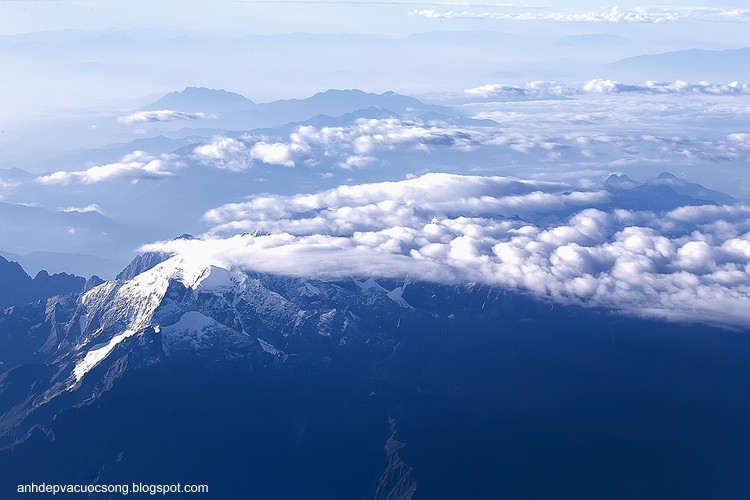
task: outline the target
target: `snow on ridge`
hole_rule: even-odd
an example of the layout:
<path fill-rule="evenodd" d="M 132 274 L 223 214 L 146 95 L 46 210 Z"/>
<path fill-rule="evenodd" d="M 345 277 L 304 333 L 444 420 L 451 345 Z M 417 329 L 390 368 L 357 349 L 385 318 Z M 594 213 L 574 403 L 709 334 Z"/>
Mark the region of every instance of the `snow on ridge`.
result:
<path fill-rule="evenodd" d="M 204 260 L 193 256 L 189 257 L 180 255 L 172 257 L 163 262 L 123 283 L 117 291 L 111 307 L 110 315 L 112 320 L 125 320 L 128 328 L 138 331 L 149 326 L 154 313 L 162 301 L 171 281 L 177 281 L 181 283 L 187 288 L 195 290 L 201 288 L 209 290 L 231 285 L 229 270 L 215 266 Z"/>
<path fill-rule="evenodd" d="M 387 297 L 396 303 L 401 307 L 407 309 L 414 309 L 403 297 L 403 293 L 405 288 L 405 284 L 403 287 L 398 287 L 387 293 Z"/>
<path fill-rule="evenodd" d="M 373 294 L 388 293 L 388 291 L 380 285 L 377 281 L 370 277 L 366 281 L 362 282 L 354 279 L 355 284 L 357 285 L 364 294 Z"/>
<path fill-rule="evenodd" d="M 175 256 L 122 283 L 115 281 L 108 281 L 85 293 L 80 302 L 88 311 L 86 316 L 95 311 L 100 311 L 102 327 L 95 335 L 95 339 L 109 327 L 119 324 L 124 324 L 126 329 L 110 338 L 91 347 L 73 369 L 73 377 L 77 383 L 94 367 L 107 357 L 120 342 L 148 328 L 157 309 L 161 304 L 171 281 L 176 280 L 191 289 L 211 290 L 231 285 L 231 274 L 228 270 L 216 266 L 197 258 L 188 258 L 184 256 Z M 195 319 L 191 317 L 184 320 Z"/>
<path fill-rule="evenodd" d="M 126 330 L 110 339 L 106 344 L 98 344 L 95 349 L 89 350 L 83 359 L 77 363 L 73 370 L 73 374 L 76 382 L 79 382 L 83 376 L 96 366 L 112 352 L 117 345 L 125 339 L 138 333 L 133 330 Z"/>

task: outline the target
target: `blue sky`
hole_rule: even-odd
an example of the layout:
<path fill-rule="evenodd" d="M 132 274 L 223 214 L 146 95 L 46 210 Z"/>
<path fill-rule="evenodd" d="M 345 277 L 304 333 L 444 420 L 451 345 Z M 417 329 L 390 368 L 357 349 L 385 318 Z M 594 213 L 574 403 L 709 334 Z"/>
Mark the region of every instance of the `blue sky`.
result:
<path fill-rule="evenodd" d="M 489 26 L 480 19 L 454 19 L 449 23 L 437 24 L 435 20 L 407 14 L 415 10 L 430 9 L 439 13 L 452 12 L 456 14 L 471 12 L 476 14 L 509 13 L 516 14 L 529 13 L 537 15 L 555 13 L 573 14 L 596 13 L 611 9 L 613 5 L 595 1 L 566 1 L 551 3 L 519 3 L 518 6 L 503 2 L 466 2 L 411 0 L 355 1 L 288 1 L 220 0 L 211 2 L 166 0 L 157 2 L 140 0 L 125 1 L 105 0 L 0 0 L 0 33 L 6 34 L 35 31 L 64 29 L 143 28 L 174 30 L 196 30 L 229 34 L 256 33 L 283 33 L 296 31 L 399 34 L 436 29 L 458 29 L 475 28 L 494 29 L 508 26 L 497 20 Z M 615 4 L 621 12 L 667 12 L 681 15 L 699 8 L 730 11 L 744 9 L 738 2 L 726 2 L 670 1 L 661 1 L 658 6 L 646 6 L 638 2 L 623 1 Z M 522 29 L 536 30 L 534 26 L 526 26 Z"/>
<path fill-rule="evenodd" d="M 98 0 L 0 0 L 0 66 L 12 69 L 0 83 L 0 120 L 74 109 L 135 107 L 137 100 L 190 86 L 204 86 L 237 91 L 259 101 L 306 96 L 327 88 L 361 88 L 372 91 L 392 90 L 419 96 L 432 93 L 456 92 L 488 83 L 520 84 L 539 79 L 578 83 L 593 78 L 614 78 L 598 66 L 632 56 L 695 48 L 717 50 L 749 46 L 750 10 L 732 2 L 664 1 L 658 6 L 640 7 L 638 2 L 621 1 L 615 6 L 590 1 L 520 4 L 485 1 L 371 0 L 367 1 L 241 0 L 194 1 Z M 291 33 L 369 35 L 374 38 L 298 40 L 290 38 L 259 41 L 249 48 L 241 39 L 253 35 L 281 35 Z M 97 38 L 113 29 L 124 30 L 130 41 Z M 569 39 L 578 35 L 614 35 L 607 45 L 600 39 Z M 466 32 L 490 34 L 493 40 L 462 35 Z M 430 37 L 408 39 L 416 33 L 431 33 Z M 383 38 L 402 41 L 385 44 Z"/>

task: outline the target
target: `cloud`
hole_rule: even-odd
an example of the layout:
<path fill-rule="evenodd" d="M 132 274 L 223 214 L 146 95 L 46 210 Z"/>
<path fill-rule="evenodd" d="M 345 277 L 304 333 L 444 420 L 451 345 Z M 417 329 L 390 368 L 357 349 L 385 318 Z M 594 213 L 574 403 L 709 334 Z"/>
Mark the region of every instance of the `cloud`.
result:
<path fill-rule="evenodd" d="M 520 85 L 510 85 L 497 83 L 478 86 L 464 90 L 464 95 L 469 98 L 481 99 L 485 100 L 494 98 L 498 99 L 519 97 L 539 99 L 557 97 L 574 97 L 589 94 L 635 94 L 672 95 L 743 96 L 750 96 L 750 86 L 736 81 L 725 84 L 707 82 L 691 83 L 679 80 L 672 82 L 648 81 L 642 84 L 627 84 L 616 80 L 604 79 L 593 79 L 576 86 L 564 85 L 553 82 L 541 81 L 528 82 Z"/>
<path fill-rule="evenodd" d="M 463 172 L 472 169 L 503 173 L 518 172 L 522 175 L 544 175 L 554 173 L 553 178 L 565 178 L 581 172 L 589 172 L 588 177 L 597 176 L 632 162 L 678 162 L 682 165 L 696 165 L 702 162 L 747 162 L 750 154 L 741 139 L 742 130 L 727 129 L 738 113 L 748 113 L 746 106 L 734 99 L 711 99 L 711 106 L 706 106 L 706 94 L 622 93 L 622 98 L 601 99 L 594 92 L 584 93 L 582 86 L 569 93 L 564 86 L 539 82 L 531 82 L 510 91 L 554 93 L 558 96 L 576 95 L 576 100 L 563 99 L 537 106 L 497 103 L 493 93 L 508 91 L 507 87 L 490 85 L 468 89 L 472 101 L 459 107 L 472 118 L 493 120 L 498 123 L 460 122 L 444 119 L 400 118 L 369 119 L 361 118 L 336 126 L 297 126 L 287 133 L 274 136 L 246 134 L 238 137 L 220 136 L 194 148 L 192 156 L 203 164 L 217 168 L 241 171 L 260 164 L 302 168 L 335 169 L 394 169 L 397 163 L 425 172 L 436 167 Z"/>
<path fill-rule="evenodd" d="M 174 155 L 161 155 L 157 158 L 142 151 L 137 151 L 123 157 L 119 162 L 97 166 L 93 166 L 85 170 L 77 171 L 58 171 L 35 178 L 35 182 L 47 185 L 68 185 L 72 183 L 93 184 L 109 181 L 127 180 L 136 183 L 142 180 L 149 180 L 160 179 L 174 175 L 174 171 L 184 166 Z"/>
<path fill-rule="evenodd" d="M 566 87 L 552 82 L 538 81 L 534 81 L 519 85 L 495 84 L 487 84 L 472 88 L 466 89 L 463 93 L 468 97 L 486 99 L 486 98 L 506 96 L 509 97 L 517 97 L 521 96 L 526 97 L 565 96 L 575 95 L 575 89 L 571 87 Z"/>
<path fill-rule="evenodd" d="M 704 81 L 694 84 L 679 80 L 672 82 L 647 81 L 644 85 L 629 85 L 613 80 L 595 79 L 584 83 L 582 90 L 587 93 L 594 93 L 613 94 L 634 92 L 652 94 L 673 94 L 682 95 L 697 94 L 722 96 L 745 95 L 750 95 L 750 86 L 736 81 L 726 84 L 716 84 Z"/>
<path fill-rule="evenodd" d="M 295 165 L 293 160 L 291 159 L 293 147 L 286 144 L 277 142 L 271 143 L 260 141 L 253 145 L 250 151 L 251 158 L 259 160 L 266 164 L 279 165 L 290 167 Z"/>
<path fill-rule="evenodd" d="M 62 208 L 58 211 L 65 212 L 75 212 L 82 213 L 97 212 L 103 214 L 104 212 L 98 204 L 91 204 L 81 207 L 72 207 Z"/>
<path fill-rule="evenodd" d="M 392 219 L 395 225 L 394 213 L 399 220 L 417 221 L 420 217 L 419 212 L 426 210 L 435 213 L 451 213 L 457 211 L 476 214 L 488 212 L 509 217 L 521 214 L 530 215 L 607 202 L 610 193 L 600 190 L 578 190 L 565 183 L 520 180 L 503 177 L 486 177 L 445 174 L 429 174 L 404 181 L 345 186 L 313 194 L 288 197 L 278 196 L 258 196 L 246 202 L 227 204 L 209 211 L 203 216 L 206 221 L 215 225 L 211 234 L 223 234 L 240 231 L 287 232 L 294 234 L 311 234 L 322 231 L 328 234 L 345 235 L 355 231 L 367 231 L 379 227 L 385 219 Z"/>
<path fill-rule="evenodd" d="M 217 168 L 235 171 L 245 170 L 251 166 L 251 160 L 247 146 L 241 141 L 234 138 L 222 136 L 216 136 L 209 143 L 198 146 L 194 148 L 193 152 L 196 158 L 203 163 Z"/>
<path fill-rule="evenodd" d="M 211 119 L 218 118 L 213 114 L 208 114 L 200 112 L 190 113 L 164 109 L 166 110 L 142 111 L 135 112 L 129 115 L 118 118 L 118 122 L 126 124 L 177 121 L 188 120 Z"/>
<path fill-rule="evenodd" d="M 417 150 L 428 151 L 430 146 L 446 146 L 461 149 L 469 149 L 478 145 L 484 139 L 480 131 L 441 124 L 427 124 L 419 120 L 393 118 L 383 119 L 369 119 L 361 118 L 350 125 L 318 127 L 304 125 L 298 127 L 285 138 L 256 137 L 249 135 L 238 138 L 216 136 L 208 143 L 196 147 L 193 151 L 195 158 L 207 165 L 230 170 L 244 170 L 253 166 L 254 162 L 291 167 L 304 163 L 317 163 L 326 159 L 336 159 L 333 163 L 344 169 L 361 168 L 375 161 L 374 153 L 378 151 L 389 151 L 401 146 L 411 147 Z"/>
<path fill-rule="evenodd" d="M 617 209 L 607 212 L 591 207 L 607 195 L 598 191 L 563 184 L 494 177 L 429 174 L 403 181 L 346 186 L 307 195 L 287 196 L 258 196 L 245 203 L 226 205 L 208 212 L 204 218 L 215 226 L 201 240 L 181 240 L 151 244 L 143 249 L 165 251 L 193 259 L 208 259 L 223 266 L 300 276 L 343 279 L 351 276 L 402 277 L 444 283 L 478 282 L 522 290 L 558 301 L 605 308 L 642 316 L 743 327 L 750 321 L 750 207 L 745 205 L 683 207 L 664 214 Z M 561 206 L 580 207 L 572 216 L 561 219 L 553 213 Z"/>
<path fill-rule="evenodd" d="M 415 9 L 407 13 L 411 16 L 416 16 L 432 19 L 479 19 L 525 21 L 582 22 L 644 24 L 657 24 L 700 20 L 707 21 L 750 21 L 750 9 L 690 8 L 647 8 L 639 7 L 634 10 L 626 10 L 615 6 L 595 11 L 565 12 L 559 11 L 555 12 L 541 9 L 529 10 L 523 10 L 511 5 L 498 5 L 496 10 L 490 11 L 467 10 L 457 11 L 450 10 L 444 11 L 438 11 L 434 9 Z"/>
<path fill-rule="evenodd" d="M 208 143 L 194 148 L 193 153 L 198 160 L 207 165 L 217 168 L 238 171 L 245 170 L 253 166 L 254 160 L 267 164 L 291 167 L 296 166 L 291 156 L 300 149 L 293 144 L 287 144 L 280 142 L 268 142 L 261 140 L 253 142 L 253 138 L 249 136 L 242 139 L 223 136 L 216 136 Z"/>

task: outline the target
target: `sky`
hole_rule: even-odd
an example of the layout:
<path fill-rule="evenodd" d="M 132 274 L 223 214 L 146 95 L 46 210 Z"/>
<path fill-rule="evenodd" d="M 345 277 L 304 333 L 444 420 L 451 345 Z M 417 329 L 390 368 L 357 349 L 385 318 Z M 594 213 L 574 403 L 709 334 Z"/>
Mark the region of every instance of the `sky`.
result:
<path fill-rule="evenodd" d="M 603 6 L 600 2 L 557 2 L 553 4 L 515 4 L 491 2 L 413 1 L 263 1 L 221 0 L 212 2 L 180 1 L 0 0 L 0 65 L 10 69 L 0 83 L 0 124 L 3 130 L 13 128 L 2 121 L 78 111 L 136 107 L 146 98 L 193 85 L 232 90 L 259 101 L 306 96 L 327 88 L 361 88 L 372 91 L 393 90 L 418 96 L 455 91 L 490 83 L 521 84 L 532 79 L 563 80 L 569 83 L 614 76 L 598 70 L 597 66 L 631 56 L 694 48 L 720 50 L 747 46 L 750 10 L 734 3 L 661 2 L 659 6 L 640 7 L 636 1 Z M 290 33 L 311 33 L 319 35 L 316 39 L 290 39 Z M 607 35 L 609 39 L 574 38 Z M 337 35 L 345 38 L 326 38 L 321 35 Z"/>
<path fill-rule="evenodd" d="M 624 1 L 613 4 L 591 1 L 564 1 L 549 3 L 462 2 L 414 0 L 353 1 L 339 0 L 326 1 L 284 0 L 255 1 L 251 0 L 185 1 L 166 0 L 157 2 L 108 0 L 1 0 L 0 5 L 0 34 L 6 34 L 65 29 L 142 28 L 161 30 L 197 30 L 222 34 L 263 34 L 297 32 L 340 33 L 370 33 L 400 35 L 432 29 L 509 28 L 509 24 L 500 19 L 492 19 L 492 14 L 537 18 L 562 13 L 561 19 L 574 15 L 596 14 L 618 12 L 624 20 L 632 13 L 647 14 L 642 21 L 649 22 L 669 15 L 693 19 L 707 20 L 714 16 L 728 20 L 742 18 L 748 21 L 747 9 L 737 2 L 661 1 L 658 6 L 645 6 L 639 2 Z M 461 19 L 461 13 L 474 13 L 478 19 Z M 431 18 L 414 13 L 422 10 L 434 12 Z M 455 19 L 438 19 L 450 11 Z M 524 30 L 538 29 L 525 22 Z M 618 16 L 610 16 L 609 21 L 618 20 Z"/>

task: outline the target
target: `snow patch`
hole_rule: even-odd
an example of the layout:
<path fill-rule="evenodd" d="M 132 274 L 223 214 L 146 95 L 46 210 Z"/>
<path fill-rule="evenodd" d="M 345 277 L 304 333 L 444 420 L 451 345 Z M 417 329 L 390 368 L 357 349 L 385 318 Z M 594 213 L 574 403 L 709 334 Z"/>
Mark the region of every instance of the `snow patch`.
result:
<path fill-rule="evenodd" d="M 354 281 L 364 294 L 378 294 L 387 293 L 388 291 L 379 284 L 372 278 L 368 278 L 366 281 L 362 282 L 355 280 Z"/>
<path fill-rule="evenodd" d="M 276 347 L 260 338 L 256 338 L 264 352 L 277 356 L 284 354 L 282 353 L 284 352 L 276 348 Z"/>
<path fill-rule="evenodd" d="M 402 297 L 405 286 L 399 287 L 387 293 L 387 297 L 394 301 L 401 307 L 407 309 L 413 309 L 413 307 Z"/>
<path fill-rule="evenodd" d="M 233 287 L 232 274 L 229 270 L 211 265 L 207 270 L 207 275 L 201 279 L 195 287 L 196 289 L 211 290 Z"/>
<path fill-rule="evenodd" d="M 304 282 L 298 291 L 299 291 L 300 295 L 310 297 L 320 295 L 320 289 L 311 284 L 307 282 Z"/>
<path fill-rule="evenodd" d="M 216 321 L 197 311 L 188 311 L 181 316 L 177 323 L 164 327 L 164 332 L 181 331 L 199 331 L 208 326 L 213 325 Z"/>
<path fill-rule="evenodd" d="M 73 374 L 77 383 L 83 378 L 82 377 L 108 356 L 117 345 L 125 339 L 136 334 L 135 330 L 127 330 L 122 333 L 113 337 L 106 344 L 98 344 L 88 352 L 82 360 L 77 363 L 73 370 Z"/>

